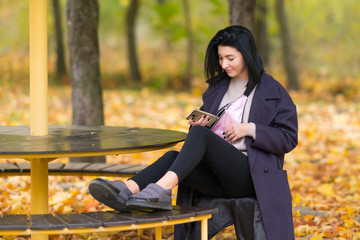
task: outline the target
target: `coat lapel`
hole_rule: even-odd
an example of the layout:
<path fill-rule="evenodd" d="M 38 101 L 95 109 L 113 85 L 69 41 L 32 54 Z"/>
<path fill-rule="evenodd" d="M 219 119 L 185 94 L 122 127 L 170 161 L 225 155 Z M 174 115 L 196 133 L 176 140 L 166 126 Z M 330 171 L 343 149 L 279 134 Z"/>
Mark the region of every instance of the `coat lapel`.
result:
<path fill-rule="evenodd" d="M 272 120 L 276 115 L 278 110 L 268 102 L 270 101 L 268 100 L 281 98 L 280 97 L 279 93 L 273 81 L 269 81 L 271 77 L 264 73 L 256 89 L 252 103 L 249 115 L 249 122 L 253 122 L 256 124 L 269 125 Z"/>
<path fill-rule="evenodd" d="M 270 81 L 272 77 L 268 74 L 264 73 L 261 79 L 256 88 L 252 102 L 250 111 L 249 116 L 249 122 L 252 122 L 256 124 L 269 125 L 276 115 L 278 110 L 268 102 L 270 101 L 268 100 L 281 98 L 280 97 L 279 93 L 273 81 Z M 246 137 L 247 152 L 248 151 L 250 169 L 253 169 L 256 157 L 256 152 L 250 147 L 251 139 Z"/>
<path fill-rule="evenodd" d="M 215 85 L 212 87 L 208 89 L 207 93 L 203 95 L 204 109 L 204 110 L 213 114 L 215 114 L 217 111 L 224 95 L 225 95 L 230 83 L 230 78 L 227 78 L 220 81 Z"/>

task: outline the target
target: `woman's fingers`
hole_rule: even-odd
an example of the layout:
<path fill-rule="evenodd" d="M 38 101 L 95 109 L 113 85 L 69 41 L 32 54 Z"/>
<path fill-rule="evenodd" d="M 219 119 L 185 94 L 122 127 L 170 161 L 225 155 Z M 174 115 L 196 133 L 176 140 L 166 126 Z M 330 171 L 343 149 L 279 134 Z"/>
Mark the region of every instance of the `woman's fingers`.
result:
<path fill-rule="evenodd" d="M 248 128 L 248 124 L 246 122 L 245 124 L 241 123 L 240 124 L 233 126 L 232 126 L 225 131 L 225 139 L 230 142 L 233 143 L 235 142 L 241 138 L 246 136 L 246 133 Z"/>
<path fill-rule="evenodd" d="M 198 121 L 199 125 L 204 126 L 206 125 L 209 120 L 209 119 L 210 118 L 205 115 L 203 115 Z"/>
<path fill-rule="evenodd" d="M 204 115 L 197 121 L 193 121 L 193 119 L 190 119 L 188 122 L 188 124 L 194 126 L 196 125 L 205 126 L 210 119 L 210 118 L 205 115 Z"/>

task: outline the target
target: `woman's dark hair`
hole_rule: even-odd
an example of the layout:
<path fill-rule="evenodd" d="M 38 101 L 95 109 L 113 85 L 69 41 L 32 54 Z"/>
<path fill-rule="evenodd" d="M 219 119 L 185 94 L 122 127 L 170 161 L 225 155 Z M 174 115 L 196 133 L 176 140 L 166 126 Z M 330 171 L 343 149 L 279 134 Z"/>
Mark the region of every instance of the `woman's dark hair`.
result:
<path fill-rule="evenodd" d="M 240 51 L 248 68 L 249 78 L 248 87 L 254 87 L 258 82 L 264 70 L 263 64 L 261 59 L 256 48 L 254 39 L 250 31 L 246 28 L 242 26 L 235 25 L 224 28 L 216 33 L 216 34 L 210 41 L 206 51 L 205 62 L 205 77 L 212 83 L 222 79 L 227 75 L 219 63 L 218 46 L 228 46 L 233 47 Z"/>

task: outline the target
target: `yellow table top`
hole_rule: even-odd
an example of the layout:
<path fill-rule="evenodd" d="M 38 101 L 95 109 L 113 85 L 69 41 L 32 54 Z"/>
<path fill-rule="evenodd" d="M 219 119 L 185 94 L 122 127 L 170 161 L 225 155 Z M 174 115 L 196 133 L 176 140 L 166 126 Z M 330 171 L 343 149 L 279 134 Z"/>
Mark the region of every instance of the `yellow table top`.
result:
<path fill-rule="evenodd" d="M 49 126 L 47 136 L 30 136 L 30 126 L 2 126 L 0 129 L 0 157 L 19 158 L 29 159 L 36 158 L 54 158 L 65 157 L 88 156 L 96 156 L 140 152 L 160 149 L 172 146 L 184 140 L 187 133 L 177 131 L 152 128 L 134 128 L 111 126 Z"/>

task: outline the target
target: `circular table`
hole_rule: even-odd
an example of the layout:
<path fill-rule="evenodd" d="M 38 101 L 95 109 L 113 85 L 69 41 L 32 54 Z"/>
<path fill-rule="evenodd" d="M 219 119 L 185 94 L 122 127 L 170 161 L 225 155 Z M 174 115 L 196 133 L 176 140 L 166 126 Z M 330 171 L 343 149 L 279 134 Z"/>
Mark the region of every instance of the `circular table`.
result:
<path fill-rule="evenodd" d="M 186 133 L 177 131 L 152 128 L 134 128 L 110 126 L 49 126 L 47 136 L 30 136 L 30 130 L 29 126 L 0 126 L 0 158 L 23 158 L 29 160 L 36 158 L 49 158 L 70 157 L 93 156 L 98 156 L 139 152 L 154 150 L 170 147 L 185 139 Z"/>
<path fill-rule="evenodd" d="M 48 162 L 61 157 L 73 157 L 96 156 L 141 152 L 161 149 L 173 146 L 185 139 L 186 133 L 177 131 L 151 128 L 134 128 L 110 126 L 48 126 L 48 135 L 44 136 L 30 136 L 30 126 L 2 126 L 0 129 L 0 158 L 22 158 L 31 161 L 31 214 L 43 214 L 48 213 Z"/>

